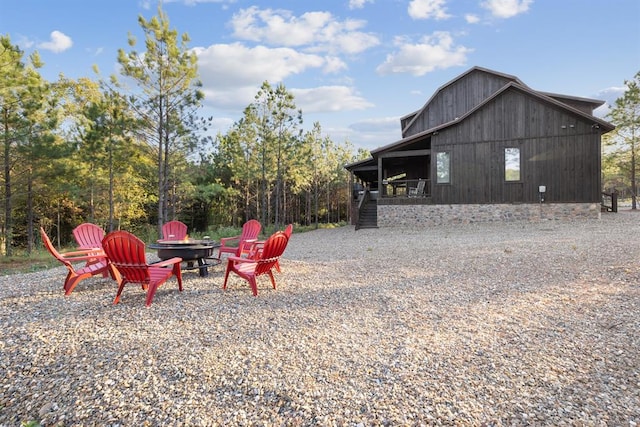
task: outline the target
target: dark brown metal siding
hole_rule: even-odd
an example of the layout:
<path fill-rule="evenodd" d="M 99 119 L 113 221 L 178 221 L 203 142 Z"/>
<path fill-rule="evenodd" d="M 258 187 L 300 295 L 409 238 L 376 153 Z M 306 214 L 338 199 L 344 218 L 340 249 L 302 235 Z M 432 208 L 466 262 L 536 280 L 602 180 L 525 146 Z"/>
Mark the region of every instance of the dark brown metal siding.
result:
<path fill-rule="evenodd" d="M 517 90 L 510 90 L 458 124 L 444 130 L 432 137 L 432 201 L 437 204 L 480 203 L 530 203 L 539 201 L 538 186 L 546 185 L 546 202 L 598 202 L 600 198 L 600 135 L 587 120 Z M 520 148 L 521 162 L 521 182 L 506 182 L 504 178 L 504 150 L 507 146 Z M 435 159 L 437 151 L 449 151 L 451 155 L 451 184 L 435 184 Z"/>

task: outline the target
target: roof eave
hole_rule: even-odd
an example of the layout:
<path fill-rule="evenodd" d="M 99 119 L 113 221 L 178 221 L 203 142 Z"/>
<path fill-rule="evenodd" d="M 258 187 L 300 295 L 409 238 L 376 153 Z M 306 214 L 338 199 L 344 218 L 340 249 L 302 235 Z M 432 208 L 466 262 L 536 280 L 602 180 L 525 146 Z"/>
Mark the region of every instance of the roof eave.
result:
<path fill-rule="evenodd" d="M 538 91 L 538 93 L 554 98 L 554 97 L 567 99 L 569 100 L 573 100 L 590 104 L 594 105 L 596 108 L 605 104 L 606 101 L 590 98 L 580 97 L 550 92 Z"/>

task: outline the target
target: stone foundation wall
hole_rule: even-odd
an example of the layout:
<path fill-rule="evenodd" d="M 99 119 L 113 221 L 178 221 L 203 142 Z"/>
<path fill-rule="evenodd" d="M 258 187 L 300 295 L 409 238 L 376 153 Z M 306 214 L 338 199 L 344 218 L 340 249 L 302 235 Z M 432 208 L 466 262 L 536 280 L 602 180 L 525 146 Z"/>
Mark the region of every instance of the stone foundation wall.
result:
<path fill-rule="evenodd" d="M 449 224 L 461 224 L 491 222 L 508 222 L 523 221 L 534 222 L 550 220 L 600 219 L 601 212 L 599 203 L 565 203 L 559 204 L 543 203 L 541 204 L 499 204 L 487 205 L 469 204 L 447 205 L 377 205 L 377 222 L 379 227 L 431 226 Z"/>

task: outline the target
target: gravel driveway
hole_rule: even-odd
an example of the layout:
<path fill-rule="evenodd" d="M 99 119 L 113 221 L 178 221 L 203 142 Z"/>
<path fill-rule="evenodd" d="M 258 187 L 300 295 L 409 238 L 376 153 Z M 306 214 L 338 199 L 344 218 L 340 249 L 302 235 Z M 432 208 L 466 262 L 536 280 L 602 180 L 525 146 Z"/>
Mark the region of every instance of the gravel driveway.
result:
<path fill-rule="evenodd" d="M 80 283 L 69 298 L 61 290 L 66 270 L 62 267 L 37 273 L 0 277 L 0 426 L 18 426 L 25 421 L 38 421 L 44 426 L 182 426 L 377 426 L 459 425 L 482 426 L 636 426 L 640 421 L 640 213 L 626 211 L 589 221 L 463 225 L 437 228 L 358 230 L 348 227 L 293 234 L 282 261 L 277 290 L 271 289 L 267 278 L 259 280 L 259 296 L 253 297 L 247 283 L 233 276 L 226 292 L 221 289 L 224 265 L 213 268 L 205 279 L 190 271 L 184 273 L 184 291 L 179 293 L 174 279 L 159 289 L 150 308 L 144 306 L 144 292 L 137 286 L 125 287 L 120 305 L 111 305 L 117 287 L 109 279 L 93 278 Z"/>

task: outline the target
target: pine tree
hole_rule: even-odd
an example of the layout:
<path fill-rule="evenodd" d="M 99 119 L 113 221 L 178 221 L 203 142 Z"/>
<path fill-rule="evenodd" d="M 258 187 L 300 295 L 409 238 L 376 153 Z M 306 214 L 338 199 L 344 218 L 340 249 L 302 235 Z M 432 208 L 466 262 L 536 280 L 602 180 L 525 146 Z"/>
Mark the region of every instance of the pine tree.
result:
<path fill-rule="evenodd" d="M 169 192 L 171 185 L 170 179 L 173 163 L 172 154 L 188 151 L 197 140 L 194 136 L 199 125 L 196 112 L 204 97 L 203 92 L 199 89 L 202 85 L 198 79 L 196 54 L 186 48 L 190 38 L 185 34 L 179 37 L 176 30 L 170 29 L 168 17 L 159 6 L 157 16 L 147 21 L 140 15 L 138 22 L 146 35 L 145 42 L 146 52 L 140 53 L 134 50 L 127 53 L 121 48 L 118 54 L 118 61 L 122 67 L 122 74 L 133 79 L 139 85 L 128 98 L 145 130 L 145 137 L 149 143 L 157 148 L 158 234 L 163 224 L 169 219 Z M 136 39 L 129 35 L 129 45 L 133 48 L 136 44 Z"/>
<path fill-rule="evenodd" d="M 619 154 L 623 155 L 627 151 L 630 159 L 630 178 L 632 198 L 632 209 L 637 209 L 637 168 L 640 131 L 640 70 L 632 80 L 625 81 L 626 90 L 622 96 L 615 100 L 615 104 L 608 115 L 612 122 L 616 127 L 610 140 L 620 148 Z"/>

